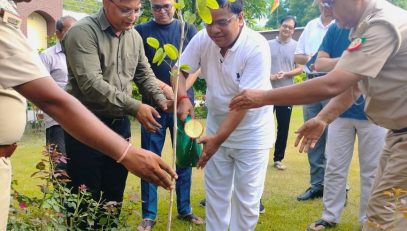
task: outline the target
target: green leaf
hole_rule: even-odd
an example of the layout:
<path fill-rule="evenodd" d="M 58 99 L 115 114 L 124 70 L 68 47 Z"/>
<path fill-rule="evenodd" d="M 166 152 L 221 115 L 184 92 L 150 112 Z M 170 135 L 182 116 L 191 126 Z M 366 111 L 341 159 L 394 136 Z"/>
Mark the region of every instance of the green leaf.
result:
<path fill-rule="evenodd" d="M 213 23 L 212 22 L 212 16 L 208 7 L 204 6 L 206 7 L 200 8 L 198 8 L 198 13 L 204 23 L 209 24 Z"/>
<path fill-rule="evenodd" d="M 206 6 L 211 9 L 219 9 L 219 5 L 216 0 L 207 0 L 206 2 Z"/>
<path fill-rule="evenodd" d="M 168 55 L 165 53 L 163 53 L 163 55 L 161 59 L 159 60 L 157 64 L 158 66 L 162 64 L 162 62 L 166 59 L 164 58 Z"/>
<path fill-rule="evenodd" d="M 165 44 L 164 47 L 165 52 L 171 60 L 177 60 L 178 56 L 179 53 L 177 48 L 174 45 L 170 44 Z"/>
<path fill-rule="evenodd" d="M 186 71 L 190 69 L 190 66 L 187 64 L 182 64 L 180 67 L 181 70 Z"/>
<path fill-rule="evenodd" d="M 176 10 L 180 10 L 184 8 L 185 6 L 185 4 L 183 0 L 179 0 L 176 4 L 175 2 L 174 5 L 173 5 Z"/>
<path fill-rule="evenodd" d="M 156 49 L 158 49 L 160 45 L 160 43 L 156 38 L 152 37 L 148 37 L 147 40 L 147 44 Z"/>
<path fill-rule="evenodd" d="M 162 58 L 164 56 L 164 52 L 163 48 L 159 48 L 158 50 L 157 48 L 155 55 L 154 55 L 152 63 L 155 64 L 159 62 Z"/>
<path fill-rule="evenodd" d="M 194 24 L 196 20 L 196 15 L 191 13 L 190 11 L 186 11 L 184 14 L 184 19 L 187 23 L 192 24 Z"/>

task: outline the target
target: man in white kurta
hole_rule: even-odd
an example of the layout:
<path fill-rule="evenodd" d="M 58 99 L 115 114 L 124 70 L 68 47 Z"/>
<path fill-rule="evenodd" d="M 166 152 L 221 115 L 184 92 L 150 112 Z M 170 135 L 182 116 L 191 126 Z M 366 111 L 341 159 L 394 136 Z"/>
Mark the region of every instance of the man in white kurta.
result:
<path fill-rule="evenodd" d="M 211 11 L 213 22 L 206 25 L 206 30 L 201 30 L 190 42 L 181 56 L 180 63 L 189 65 L 188 73 L 193 73 L 201 67 L 203 77 L 207 84 L 206 97 L 208 108 L 206 135 L 199 141 L 204 144 L 203 153 L 197 167 L 205 167 L 206 211 L 206 230 L 254 230 L 259 216 L 259 202 L 263 190 L 269 155 L 269 149 L 273 146 L 270 140 L 274 140 L 273 107 L 269 106 L 256 109 L 240 111 L 229 111 L 228 105 L 232 97 L 244 89 L 250 88 L 263 89 L 271 89 L 271 85 L 269 80 L 271 59 L 268 44 L 264 37 L 244 26 L 243 17 L 241 10 L 242 2 L 237 0 L 233 3 L 225 1 L 218 1 L 220 9 Z M 178 98 L 182 120 L 190 111 L 192 107 L 186 107 L 189 101 L 183 100 L 185 92 L 183 84 L 185 79 L 181 76 L 180 94 Z"/>

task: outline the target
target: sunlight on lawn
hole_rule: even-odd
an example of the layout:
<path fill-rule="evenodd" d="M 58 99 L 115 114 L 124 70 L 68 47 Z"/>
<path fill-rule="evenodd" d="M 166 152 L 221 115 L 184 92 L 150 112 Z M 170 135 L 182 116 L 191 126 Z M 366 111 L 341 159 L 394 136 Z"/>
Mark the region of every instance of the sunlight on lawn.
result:
<path fill-rule="evenodd" d="M 318 199 L 313 201 L 299 202 L 295 198 L 309 186 L 309 166 L 306 154 L 300 154 L 293 146 L 295 138 L 294 131 L 303 123 L 301 107 L 294 107 L 290 128 L 289 139 L 284 163 L 288 168 L 284 172 L 272 168 L 273 150 L 270 151 L 270 158 L 266 182 L 262 200 L 267 212 L 261 215 L 256 230 L 290 231 L 305 230 L 308 225 L 320 218 L 322 211 L 322 200 Z M 38 185 L 40 181 L 29 176 L 35 171 L 35 164 L 42 158 L 41 154 L 45 140 L 43 133 L 34 133 L 28 130 L 19 144 L 16 153 L 12 156 L 13 168 L 13 179 L 18 180 L 17 190 L 28 195 L 39 195 Z M 358 159 L 356 155 L 351 164 L 351 170 L 348 181 L 351 187 L 348 204 L 344 211 L 341 222 L 334 230 L 341 230 L 346 231 L 359 230 L 358 218 L 359 206 L 359 172 Z M 191 201 L 193 212 L 199 216 L 204 217 L 205 209 L 199 206 L 199 201 L 204 198 L 204 192 L 203 171 L 194 169 L 192 178 Z M 158 231 L 166 229 L 166 225 L 169 201 L 169 192 L 159 188 L 159 199 L 157 223 L 154 229 Z M 204 230 L 204 227 L 189 224 L 176 218 L 177 214 L 176 206 L 174 202 L 173 213 L 173 223 L 172 230 L 178 231 L 189 230 Z M 125 204 L 128 192 L 134 191 L 140 194 L 140 180 L 133 175 L 129 175 L 125 195 Z M 133 134 L 132 143 L 136 146 L 140 147 L 140 128 L 137 122 L 133 121 L 132 130 Z M 167 141 L 164 148 L 163 157 L 167 163 L 171 163 L 172 154 L 169 136 L 167 136 Z M 128 219 L 136 227 L 141 220 L 141 204 L 140 202 L 138 212 Z"/>

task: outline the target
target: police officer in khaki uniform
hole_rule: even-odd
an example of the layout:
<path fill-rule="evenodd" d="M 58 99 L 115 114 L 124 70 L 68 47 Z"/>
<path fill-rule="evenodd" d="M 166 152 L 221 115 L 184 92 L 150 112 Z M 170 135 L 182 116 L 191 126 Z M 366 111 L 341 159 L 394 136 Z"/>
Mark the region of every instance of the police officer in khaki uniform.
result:
<path fill-rule="evenodd" d="M 407 191 L 407 80 L 406 76 L 407 70 L 407 12 L 383 0 L 321 0 L 324 6 L 332 9 L 336 20 L 340 27 L 352 28 L 350 35 L 352 42 L 334 69 L 323 78 L 317 78 L 298 85 L 268 91 L 248 90 L 244 91 L 234 98 L 230 105 L 231 110 L 259 107 L 268 104 L 278 105 L 293 104 L 304 104 L 335 96 L 323 111 L 315 118 L 307 122 L 297 131 L 299 134 L 296 141 L 296 145 L 300 144 L 300 151 L 313 147 L 327 125 L 331 122 L 355 101 L 360 94 L 359 88 L 363 94 L 366 102 L 365 109 L 366 114 L 371 121 L 389 130 L 384 149 L 381 155 L 378 169 L 367 209 L 367 216 L 369 220 L 363 227 L 364 230 L 405 230 L 407 220 L 399 216 L 394 212 L 385 208 L 388 203 L 395 201 L 393 197 L 385 195 L 386 190 L 392 192 L 392 188 L 401 188 Z"/>
<path fill-rule="evenodd" d="M 30 100 L 60 123 L 67 132 L 88 145 L 97 149 L 123 164 L 128 170 L 144 179 L 168 189 L 172 187 L 170 179 L 166 173 L 168 173 L 173 177 L 177 177 L 175 172 L 156 155 L 144 149 L 132 147 L 128 142 L 109 129 L 74 98 L 58 87 L 43 66 L 36 52 L 30 47 L 19 29 L 22 20 L 18 16 L 13 0 L 0 0 L 0 134 L 0 231 L 6 230 L 8 211 L 10 200 L 11 167 L 9 158 L 16 147 L 16 142 L 21 138 L 25 125 L 25 109 L 26 103 L 22 95 Z M 31 0 L 15 0 L 15 2 L 29 1 Z"/>

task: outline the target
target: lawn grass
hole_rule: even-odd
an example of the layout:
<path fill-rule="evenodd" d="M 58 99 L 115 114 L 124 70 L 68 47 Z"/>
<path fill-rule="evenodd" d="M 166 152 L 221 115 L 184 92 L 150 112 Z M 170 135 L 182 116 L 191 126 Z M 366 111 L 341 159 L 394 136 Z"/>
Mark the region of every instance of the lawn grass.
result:
<path fill-rule="evenodd" d="M 273 150 L 270 151 L 270 158 L 263 196 L 263 203 L 266 209 L 266 213 L 261 215 L 256 230 L 265 231 L 290 231 L 305 230 L 310 223 L 320 218 L 322 210 L 322 199 L 304 202 L 298 202 L 295 198 L 309 186 L 309 166 L 306 154 L 300 154 L 293 145 L 295 138 L 294 131 L 303 123 L 301 107 L 294 107 L 286 154 L 284 162 L 288 167 L 284 172 L 272 168 Z M 35 164 L 42 158 L 41 153 L 45 142 L 43 133 L 35 133 L 27 131 L 12 158 L 13 166 L 13 179 L 18 180 L 17 190 L 28 195 L 39 195 L 38 185 L 40 181 L 29 176 L 35 171 Z M 344 211 L 341 222 L 334 230 L 348 231 L 359 230 L 358 218 L 359 208 L 359 173 L 358 158 L 352 160 L 348 182 L 351 187 L 348 204 Z M 199 216 L 204 217 L 205 209 L 199 206 L 199 201 L 204 198 L 203 170 L 194 169 L 192 178 L 191 201 L 193 212 Z M 169 201 L 169 192 L 159 188 L 159 199 L 157 223 L 154 230 L 166 230 L 166 225 Z M 189 224 L 175 218 L 177 214 L 175 203 L 173 209 L 173 221 L 172 230 L 178 231 L 189 230 L 204 230 L 204 227 Z M 130 174 L 127 181 L 126 196 L 131 190 L 140 193 L 140 179 Z M 140 127 L 136 121 L 132 126 L 133 137 L 132 141 L 135 146 L 140 146 Z M 168 138 L 163 153 L 163 157 L 167 163 L 171 163 L 171 144 Z M 141 220 L 140 202 L 136 213 L 129 219 L 129 223 L 134 225 L 134 229 Z"/>

